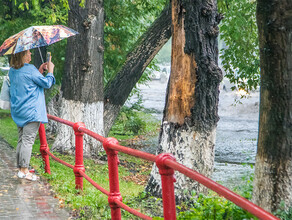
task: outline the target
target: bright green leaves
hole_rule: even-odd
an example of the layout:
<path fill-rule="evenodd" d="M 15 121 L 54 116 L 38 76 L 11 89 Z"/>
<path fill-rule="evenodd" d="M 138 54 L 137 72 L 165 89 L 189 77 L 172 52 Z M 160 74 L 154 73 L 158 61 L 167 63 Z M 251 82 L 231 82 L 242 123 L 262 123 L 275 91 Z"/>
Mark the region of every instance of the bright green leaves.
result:
<path fill-rule="evenodd" d="M 35 23 L 39 25 L 44 25 L 44 24 L 48 25 L 57 24 L 61 24 L 66 25 L 68 17 L 68 8 L 69 8 L 67 0 L 53 0 L 46 3 L 46 2 L 41 1 L 40 5 L 35 10 L 31 11 L 31 16 L 32 14 L 34 18 L 35 16 Z"/>
<path fill-rule="evenodd" d="M 26 9 L 27 10 L 29 10 L 29 3 L 27 2 L 23 2 L 25 3 L 22 3 L 17 7 L 23 11 Z"/>
<path fill-rule="evenodd" d="M 85 0 L 80 0 L 80 6 L 84 8 L 85 6 Z M 68 1 L 69 0 L 67 0 L 67 1 Z"/>
<path fill-rule="evenodd" d="M 18 4 L 18 8 L 23 11 L 25 10 L 29 10 L 31 8 L 38 10 L 40 10 L 40 5 L 39 0 L 32 0 L 28 1 L 20 0 L 15 0 L 14 3 L 16 7 Z"/>
<path fill-rule="evenodd" d="M 256 89 L 259 84 L 260 77 L 259 70 L 259 62 L 258 39 L 256 21 L 256 2 L 248 0 L 238 0 L 234 1 L 218 1 L 219 10 L 224 13 L 224 18 L 221 23 L 220 28 L 220 37 L 223 42 L 223 47 L 221 50 L 220 56 L 224 70 L 226 74 L 225 76 L 240 89 L 248 91 Z"/>
<path fill-rule="evenodd" d="M 69 10 L 69 5 L 68 0 L 60 0 L 61 5 L 62 3 L 63 8 Z"/>
<path fill-rule="evenodd" d="M 159 14 L 162 10 L 167 0 L 134 0 L 136 1 L 128 0 L 112 0 L 110 1 L 104 1 L 105 13 L 106 11 L 104 33 L 105 45 L 104 58 L 105 62 L 104 65 L 105 83 L 107 83 L 121 67 L 125 60 L 128 53 L 134 48 L 134 44 L 136 41 L 147 29 Z"/>
<path fill-rule="evenodd" d="M 32 0 L 32 5 L 34 9 L 39 10 L 40 10 L 40 5 L 38 0 Z"/>

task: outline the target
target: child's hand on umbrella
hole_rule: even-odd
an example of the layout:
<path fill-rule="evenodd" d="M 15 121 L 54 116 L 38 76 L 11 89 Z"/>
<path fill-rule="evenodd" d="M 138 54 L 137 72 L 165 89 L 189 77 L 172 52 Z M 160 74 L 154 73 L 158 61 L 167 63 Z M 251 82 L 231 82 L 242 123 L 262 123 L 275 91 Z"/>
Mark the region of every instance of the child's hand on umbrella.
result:
<path fill-rule="evenodd" d="M 48 69 L 48 67 L 47 63 L 48 62 L 44 63 L 40 66 L 39 71 L 42 75 L 44 71 Z"/>

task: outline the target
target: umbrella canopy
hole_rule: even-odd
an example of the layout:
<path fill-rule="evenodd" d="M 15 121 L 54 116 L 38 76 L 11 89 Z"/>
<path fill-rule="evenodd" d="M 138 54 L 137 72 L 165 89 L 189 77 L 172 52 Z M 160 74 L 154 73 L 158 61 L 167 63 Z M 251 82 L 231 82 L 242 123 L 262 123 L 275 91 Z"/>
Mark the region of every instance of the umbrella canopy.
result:
<path fill-rule="evenodd" d="M 48 26 L 32 26 L 10 37 L 4 41 L 0 48 L 0 56 L 11 54 L 15 54 L 27 50 L 44 46 L 47 46 L 66 38 L 76 35 L 78 32 L 65 26 L 61 25 L 52 25 Z"/>

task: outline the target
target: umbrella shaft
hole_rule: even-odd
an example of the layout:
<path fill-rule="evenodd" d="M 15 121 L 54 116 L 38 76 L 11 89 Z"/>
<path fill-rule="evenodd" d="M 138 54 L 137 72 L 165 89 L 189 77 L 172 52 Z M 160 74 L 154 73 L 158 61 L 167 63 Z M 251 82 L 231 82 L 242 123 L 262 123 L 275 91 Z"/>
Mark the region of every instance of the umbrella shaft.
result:
<path fill-rule="evenodd" d="M 42 62 L 43 64 L 44 62 L 40 48 L 38 46 L 38 48 Z"/>

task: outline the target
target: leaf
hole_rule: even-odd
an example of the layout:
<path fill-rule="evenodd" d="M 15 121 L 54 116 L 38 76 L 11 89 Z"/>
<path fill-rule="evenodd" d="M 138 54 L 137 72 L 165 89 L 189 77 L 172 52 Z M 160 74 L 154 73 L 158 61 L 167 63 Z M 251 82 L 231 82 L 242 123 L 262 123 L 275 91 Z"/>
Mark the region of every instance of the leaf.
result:
<path fill-rule="evenodd" d="M 225 1 L 218 4 L 220 12 L 223 12 L 225 17 L 222 21 L 220 28 L 221 35 L 220 36 L 222 47 L 220 53 L 220 57 L 222 60 L 222 65 L 225 72 L 225 77 L 229 78 L 230 82 L 235 83 L 238 88 L 241 88 L 247 91 L 256 89 L 258 87 L 260 78 L 259 69 L 259 62 L 258 39 L 256 21 L 255 12 L 256 14 L 256 3 L 248 0 L 244 0 L 240 1 L 231 1 L 227 3 Z"/>
<path fill-rule="evenodd" d="M 24 3 L 22 3 L 17 7 L 20 9 L 23 11 L 24 11 Z"/>
<path fill-rule="evenodd" d="M 29 10 L 29 6 L 28 2 L 25 2 L 26 9 Z"/>

